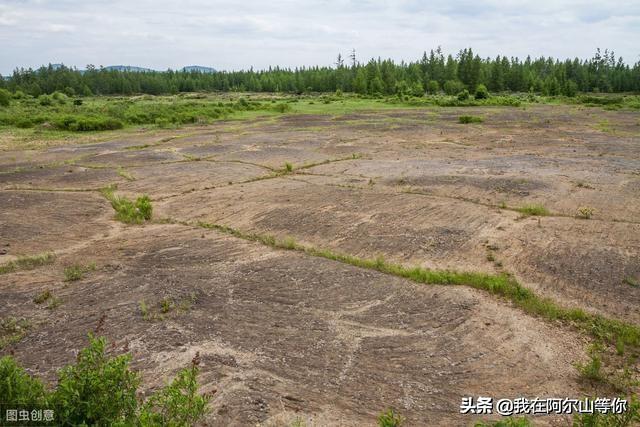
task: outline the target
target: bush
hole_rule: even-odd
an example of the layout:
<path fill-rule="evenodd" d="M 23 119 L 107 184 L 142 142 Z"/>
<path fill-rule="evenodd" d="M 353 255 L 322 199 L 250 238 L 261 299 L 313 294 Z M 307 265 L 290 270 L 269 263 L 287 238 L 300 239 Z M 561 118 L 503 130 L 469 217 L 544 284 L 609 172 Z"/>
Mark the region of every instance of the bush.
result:
<path fill-rule="evenodd" d="M 476 89 L 475 94 L 474 96 L 476 100 L 484 99 L 488 99 L 489 97 L 489 93 L 485 85 L 481 84 L 479 84 Z"/>
<path fill-rule="evenodd" d="M 463 101 L 468 100 L 470 95 L 467 89 L 464 89 L 457 94 L 457 98 L 459 101 Z"/>
<path fill-rule="evenodd" d="M 483 118 L 475 116 L 465 115 L 459 117 L 459 123 L 464 124 L 477 123 L 481 123 L 483 122 Z"/>
<path fill-rule="evenodd" d="M 63 425 L 156 425 L 187 426 L 196 424 L 206 412 L 206 408 L 209 398 L 198 394 L 197 374 L 199 361 L 197 355 L 190 368 L 182 369 L 170 384 L 150 397 L 147 402 L 139 402 L 137 398 L 140 376 L 135 372 L 130 370 L 129 364 L 131 359 L 129 355 L 110 357 L 105 354 L 107 343 L 104 338 L 95 338 L 89 335 L 89 346 L 82 350 L 78 356 L 76 364 L 67 366 L 60 371 L 58 384 L 54 391 L 49 392 L 39 380 L 32 377 L 9 356 L 0 359 L 0 394 L 4 403 L 15 405 L 33 406 L 54 409 L 57 422 Z"/>
<path fill-rule="evenodd" d="M 38 101 L 41 106 L 51 106 L 53 103 L 53 99 L 48 95 L 41 95 L 38 97 Z"/>
<path fill-rule="evenodd" d="M 5 89 L 0 89 L 0 106 L 2 106 L 6 107 L 10 105 L 11 101 L 11 94 Z"/>
<path fill-rule="evenodd" d="M 65 116 L 55 121 L 54 126 L 59 129 L 78 132 L 91 131 L 100 131 L 120 129 L 123 127 L 123 123 L 118 119 L 107 117 L 97 117 L 75 116 Z"/>

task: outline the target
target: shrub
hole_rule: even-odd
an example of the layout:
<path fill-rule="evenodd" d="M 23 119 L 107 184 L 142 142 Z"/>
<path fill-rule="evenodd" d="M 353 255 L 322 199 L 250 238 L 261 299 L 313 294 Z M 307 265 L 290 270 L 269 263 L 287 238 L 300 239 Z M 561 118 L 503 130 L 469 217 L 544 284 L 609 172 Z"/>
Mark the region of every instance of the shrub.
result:
<path fill-rule="evenodd" d="M 147 402 L 138 401 L 137 396 L 141 377 L 135 372 L 130 370 L 129 364 L 131 359 L 129 355 L 110 357 L 105 354 L 107 343 L 104 338 L 95 338 L 90 335 L 88 346 L 79 353 L 76 364 L 61 369 L 56 389 L 50 392 L 46 389 L 41 381 L 32 377 L 9 356 L 0 359 L 0 395 L 5 403 L 14 405 L 35 406 L 54 409 L 57 421 L 62 425 L 155 425 L 186 426 L 196 424 L 206 412 L 209 397 L 198 394 L 197 378 L 199 361 L 197 355 L 190 368 L 181 370 L 171 383 L 150 397 Z"/>
<path fill-rule="evenodd" d="M 489 97 L 489 93 L 485 85 L 481 84 L 479 84 L 476 89 L 474 97 L 478 100 L 483 99 L 488 99 Z"/>
<path fill-rule="evenodd" d="M 457 99 L 460 101 L 464 101 L 469 99 L 469 93 L 467 89 L 464 89 L 457 94 Z"/>
<path fill-rule="evenodd" d="M 3 403 L 10 403 L 18 405 L 31 406 L 41 405 L 45 403 L 47 394 L 43 384 L 29 375 L 17 364 L 13 358 L 9 356 L 0 358 L 0 393 Z"/>
<path fill-rule="evenodd" d="M 0 87 L 0 106 L 2 106 L 6 107 L 10 105 L 11 101 L 11 94 L 5 89 L 1 89 Z"/>
<path fill-rule="evenodd" d="M 458 121 L 462 124 L 478 123 L 482 123 L 483 122 L 483 118 L 476 116 L 464 115 L 459 117 Z"/>

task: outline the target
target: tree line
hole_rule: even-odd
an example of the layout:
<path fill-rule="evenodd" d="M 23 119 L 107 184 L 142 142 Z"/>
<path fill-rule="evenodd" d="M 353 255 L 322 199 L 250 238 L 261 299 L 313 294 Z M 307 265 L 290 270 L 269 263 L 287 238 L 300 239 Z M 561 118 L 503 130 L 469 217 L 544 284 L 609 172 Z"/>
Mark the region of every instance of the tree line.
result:
<path fill-rule="evenodd" d="M 397 63 L 391 60 L 372 59 L 365 63 L 357 61 L 354 50 L 346 63 L 340 54 L 332 67 L 271 68 L 264 70 L 223 71 L 212 73 L 173 71 L 138 72 L 110 70 L 89 65 L 86 70 L 51 65 L 35 69 L 17 69 L 7 78 L 0 78 L 0 87 L 19 94 L 23 93 L 35 96 L 61 91 L 71 96 L 148 94 L 156 95 L 198 91 L 286 92 L 291 93 L 344 91 L 372 95 L 408 94 L 418 96 L 443 92 L 452 95 L 464 90 L 474 91 L 481 84 L 491 91 L 534 92 L 546 95 L 561 95 L 572 96 L 579 92 L 640 92 L 640 61 L 631 66 L 608 50 L 602 52 L 598 49 L 591 59 L 558 60 L 550 57 L 520 59 L 516 57 L 481 58 L 470 48 L 461 50 L 457 55 L 446 55 L 438 48 L 426 53 L 418 61 Z"/>

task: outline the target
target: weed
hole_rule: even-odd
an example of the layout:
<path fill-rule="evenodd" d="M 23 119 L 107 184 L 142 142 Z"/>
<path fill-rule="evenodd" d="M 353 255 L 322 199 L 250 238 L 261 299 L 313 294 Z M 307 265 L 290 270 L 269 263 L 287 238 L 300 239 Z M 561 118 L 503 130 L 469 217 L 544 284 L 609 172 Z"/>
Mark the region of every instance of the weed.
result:
<path fill-rule="evenodd" d="M 483 118 L 476 116 L 464 115 L 459 117 L 458 122 L 461 124 L 481 123 L 485 120 Z"/>
<path fill-rule="evenodd" d="M 8 345 L 18 342 L 25 336 L 27 331 L 31 326 L 30 322 L 25 319 L 18 319 L 11 317 L 0 319 L 0 350 L 1 350 Z M 4 396 L 1 392 L 0 396 Z M 4 378 L 2 375 L 0 378 Z"/>
<path fill-rule="evenodd" d="M 36 296 L 34 297 L 33 302 L 36 304 L 41 304 L 53 297 L 52 293 L 47 289 Z"/>
<path fill-rule="evenodd" d="M 65 267 L 64 270 L 65 281 L 69 282 L 70 281 L 74 281 L 81 280 L 84 276 L 85 273 L 95 270 L 95 265 L 96 264 L 92 263 L 88 265 L 75 264 Z"/>
<path fill-rule="evenodd" d="M 143 319 L 148 320 L 149 320 L 149 309 L 145 301 L 144 300 L 140 300 L 142 301 L 139 301 L 139 305 L 140 311 L 143 317 Z"/>
<path fill-rule="evenodd" d="M 593 216 L 594 212 L 594 209 L 590 207 L 586 206 L 582 207 L 577 208 L 577 215 L 575 215 L 579 218 L 585 219 L 589 219 Z"/>
<path fill-rule="evenodd" d="M 20 257 L 15 260 L 2 265 L 0 265 L 0 274 L 5 274 L 20 270 L 30 270 L 38 267 L 44 265 L 53 263 L 55 259 L 55 254 L 51 253 L 44 253 L 38 255 L 30 256 L 26 256 Z"/>
<path fill-rule="evenodd" d="M 398 427 L 402 425 L 404 421 L 403 417 L 396 413 L 395 413 L 393 409 L 388 409 L 380 414 L 378 417 L 378 425 L 381 427 Z"/>
<path fill-rule="evenodd" d="M 636 397 L 632 397 L 629 403 L 626 411 L 621 414 L 608 413 L 606 414 L 596 411 L 593 412 L 595 413 L 579 414 L 574 415 L 573 422 L 573 427 L 625 427 L 640 424 L 640 403 Z"/>
<path fill-rule="evenodd" d="M 161 312 L 165 314 L 169 312 L 173 306 L 173 301 L 169 298 L 163 298 L 160 304 L 160 308 Z"/>
<path fill-rule="evenodd" d="M 529 204 L 515 209 L 517 211 L 526 216 L 545 216 L 551 214 L 544 206 L 537 204 Z"/>
<path fill-rule="evenodd" d="M 495 256 L 491 251 L 487 252 L 487 256 L 486 257 L 487 261 L 492 262 L 494 262 L 496 260 Z"/>
<path fill-rule="evenodd" d="M 594 189 L 594 187 L 588 184 L 581 181 L 576 183 L 576 187 L 580 188 L 589 189 Z"/>
<path fill-rule="evenodd" d="M 116 196 L 114 193 L 115 186 L 110 186 L 101 190 L 102 195 L 109 201 L 116 212 L 116 219 L 127 224 L 139 224 L 152 218 L 152 212 L 153 210 L 150 198 L 146 195 L 137 198 L 135 202 L 132 201 L 124 197 Z"/>
<path fill-rule="evenodd" d="M 47 305 L 47 309 L 52 310 L 56 309 L 58 307 L 62 304 L 62 300 L 60 298 L 53 296 L 55 297 L 50 298 L 49 300 L 49 304 Z"/>
<path fill-rule="evenodd" d="M 589 362 L 585 363 L 576 362 L 575 366 L 579 373 L 581 378 L 593 382 L 600 382 L 604 380 L 604 375 L 602 371 L 602 360 L 600 355 L 602 351 L 601 346 L 597 345 L 593 345 L 590 350 L 590 358 Z M 619 341 L 615 342 L 618 343 Z"/>
<path fill-rule="evenodd" d="M 293 165 L 291 163 L 287 162 L 285 164 L 284 171 L 287 173 L 291 173 L 293 170 Z"/>
<path fill-rule="evenodd" d="M 640 282 L 630 277 L 627 277 L 622 281 L 626 284 L 633 287 L 640 287 Z"/>

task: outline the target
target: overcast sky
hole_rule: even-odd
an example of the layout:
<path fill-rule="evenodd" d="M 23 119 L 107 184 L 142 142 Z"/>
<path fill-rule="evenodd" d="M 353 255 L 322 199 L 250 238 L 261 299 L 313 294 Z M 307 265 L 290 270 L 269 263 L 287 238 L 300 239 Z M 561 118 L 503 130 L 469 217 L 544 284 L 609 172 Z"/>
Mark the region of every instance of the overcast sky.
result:
<path fill-rule="evenodd" d="M 105 65 L 134 65 L 156 69 L 179 68 L 185 65 L 202 65 L 224 70 L 270 66 L 331 65 L 339 52 L 347 56 L 351 48 L 355 48 L 359 60 L 364 61 L 373 56 L 407 61 L 419 58 L 424 51 L 441 45 L 445 53 L 456 53 L 459 49 L 470 46 L 483 57 L 501 54 L 516 56 L 592 57 L 596 47 L 612 49 L 629 63 L 640 61 L 640 0 L 546 0 L 528 1 L 502 0 L 436 0 L 432 1 L 336 0 L 289 1 L 285 0 L 244 0 L 228 1 L 184 0 L 180 1 L 158 0 L 0 0 L 0 73 L 7 74 L 17 67 L 34 67 L 48 63 L 59 63 L 84 68 L 86 64 Z"/>

